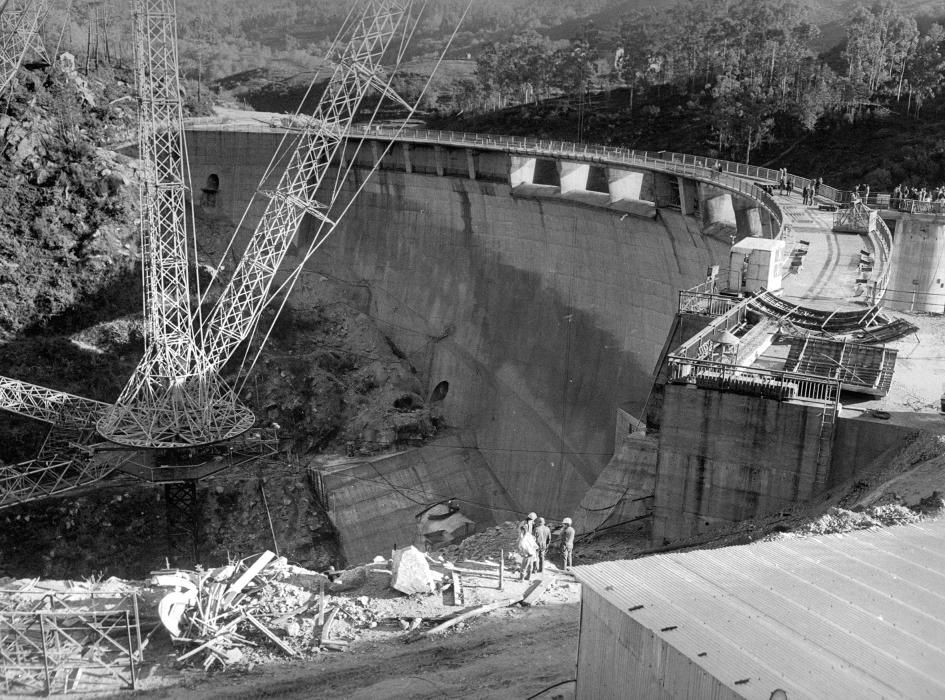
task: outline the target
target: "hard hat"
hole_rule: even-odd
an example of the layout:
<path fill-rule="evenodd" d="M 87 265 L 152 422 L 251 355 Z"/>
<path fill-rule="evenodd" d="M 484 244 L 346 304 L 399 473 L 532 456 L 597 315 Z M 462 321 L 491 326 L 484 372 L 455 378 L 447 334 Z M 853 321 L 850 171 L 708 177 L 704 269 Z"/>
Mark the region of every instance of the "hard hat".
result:
<path fill-rule="evenodd" d="M 571 525 L 572 523 L 572 519 L 569 517 L 565 517 L 562 521 L 563 524 L 566 525 Z"/>
<path fill-rule="evenodd" d="M 537 518 L 537 517 L 536 513 L 532 512 L 530 512 L 527 517 L 528 520 L 533 520 Z"/>

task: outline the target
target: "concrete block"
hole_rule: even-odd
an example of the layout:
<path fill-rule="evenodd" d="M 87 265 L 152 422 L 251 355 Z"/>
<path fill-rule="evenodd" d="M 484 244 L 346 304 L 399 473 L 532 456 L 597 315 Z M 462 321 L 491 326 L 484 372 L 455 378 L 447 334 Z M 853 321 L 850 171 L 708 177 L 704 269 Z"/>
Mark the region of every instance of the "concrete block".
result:
<path fill-rule="evenodd" d="M 433 592 L 433 574 L 427 561 L 425 554 L 413 546 L 393 551 L 392 572 L 390 587 L 408 595 Z"/>
<path fill-rule="evenodd" d="M 566 193 L 574 191 L 586 191 L 590 166 L 588 163 L 573 162 L 558 160 L 557 165 L 561 193 Z"/>
<path fill-rule="evenodd" d="M 742 208 L 735 207 L 735 221 L 738 238 L 751 237 L 764 237 L 764 233 L 761 221 L 761 211 L 758 207 Z"/>
<path fill-rule="evenodd" d="M 702 518 L 732 522 L 765 514 L 794 503 L 806 501 L 822 493 L 826 486 L 826 476 L 820 473 L 817 463 L 820 425 L 817 409 L 756 397 L 670 385 L 665 388 L 654 504 L 665 513 L 691 514 L 693 524 Z M 722 434 L 726 439 L 711 439 Z"/>
<path fill-rule="evenodd" d="M 536 159 L 525 156 L 511 156 L 509 166 L 509 182 L 513 189 L 521 185 L 531 184 L 535 179 L 535 169 Z"/>
<path fill-rule="evenodd" d="M 708 225 L 722 223 L 734 226 L 736 223 L 736 215 L 733 208 L 731 196 L 727 193 L 721 193 L 703 200 L 702 211 L 703 224 Z"/>
<path fill-rule="evenodd" d="M 617 202 L 621 200 L 639 200 L 643 199 L 642 195 L 644 176 L 643 172 L 607 167 L 608 188 L 611 202 Z"/>

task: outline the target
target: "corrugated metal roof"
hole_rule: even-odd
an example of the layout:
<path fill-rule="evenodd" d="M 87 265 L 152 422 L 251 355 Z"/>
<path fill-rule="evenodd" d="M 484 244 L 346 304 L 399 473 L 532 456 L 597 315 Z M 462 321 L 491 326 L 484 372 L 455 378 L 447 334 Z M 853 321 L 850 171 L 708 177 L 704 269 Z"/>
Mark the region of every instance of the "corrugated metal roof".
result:
<path fill-rule="evenodd" d="M 739 695 L 768 699 L 772 688 L 783 688 L 790 698 L 941 698 L 945 697 L 945 519 L 921 524 L 810 538 L 792 538 L 729 548 L 669 554 L 575 567 L 577 579 L 690 658 Z"/>

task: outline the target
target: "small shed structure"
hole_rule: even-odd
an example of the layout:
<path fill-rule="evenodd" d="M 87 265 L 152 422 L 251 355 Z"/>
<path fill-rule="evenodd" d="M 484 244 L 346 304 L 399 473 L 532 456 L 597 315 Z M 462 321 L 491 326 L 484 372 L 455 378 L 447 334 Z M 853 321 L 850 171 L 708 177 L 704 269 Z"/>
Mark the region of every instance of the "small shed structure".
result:
<path fill-rule="evenodd" d="M 785 698 L 945 698 L 945 524 L 944 520 L 917 525 L 858 531 L 849 534 L 787 539 L 728 548 L 669 554 L 576 567 L 573 573 L 583 585 L 576 696 L 579 700 L 625 698 L 758 699 Z"/>
<path fill-rule="evenodd" d="M 783 240 L 754 237 L 746 237 L 732 246 L 730 253 L 728 286 L 730 290 L 751 293 L 764 289 L 774 292 L 782 289 L 782 282 L 785 246 Z"/>

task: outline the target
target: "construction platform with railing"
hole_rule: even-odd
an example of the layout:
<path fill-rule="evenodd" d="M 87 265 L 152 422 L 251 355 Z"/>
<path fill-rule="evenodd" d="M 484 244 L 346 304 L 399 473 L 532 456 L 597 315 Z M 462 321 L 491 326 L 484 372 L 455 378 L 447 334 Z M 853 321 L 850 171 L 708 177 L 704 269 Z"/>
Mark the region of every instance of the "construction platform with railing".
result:
<path fill-rule="evenodd" d="M 762 289 L 749 293 L 719 292 L 719 280 L 712 275 L 706 282 L 679 294 L 679 329 L 691 329 L 686 335 L 675 335 L 675 345 L 665 353 L 656 389 L 658 409 L 648 416 L 649 427 L 659 432 L 659 450 L 654 466 L 654 543 L 695 534 L 711 526 L 759 516 L 823 494 L 830 482 L 836 432 L 843 397 L 885 397 L 892 383 L 899 351 L 882 342 L 916 330 L 908 321 L 887 317 L 878 305 L 832 311 L 807 308 Z"/>

